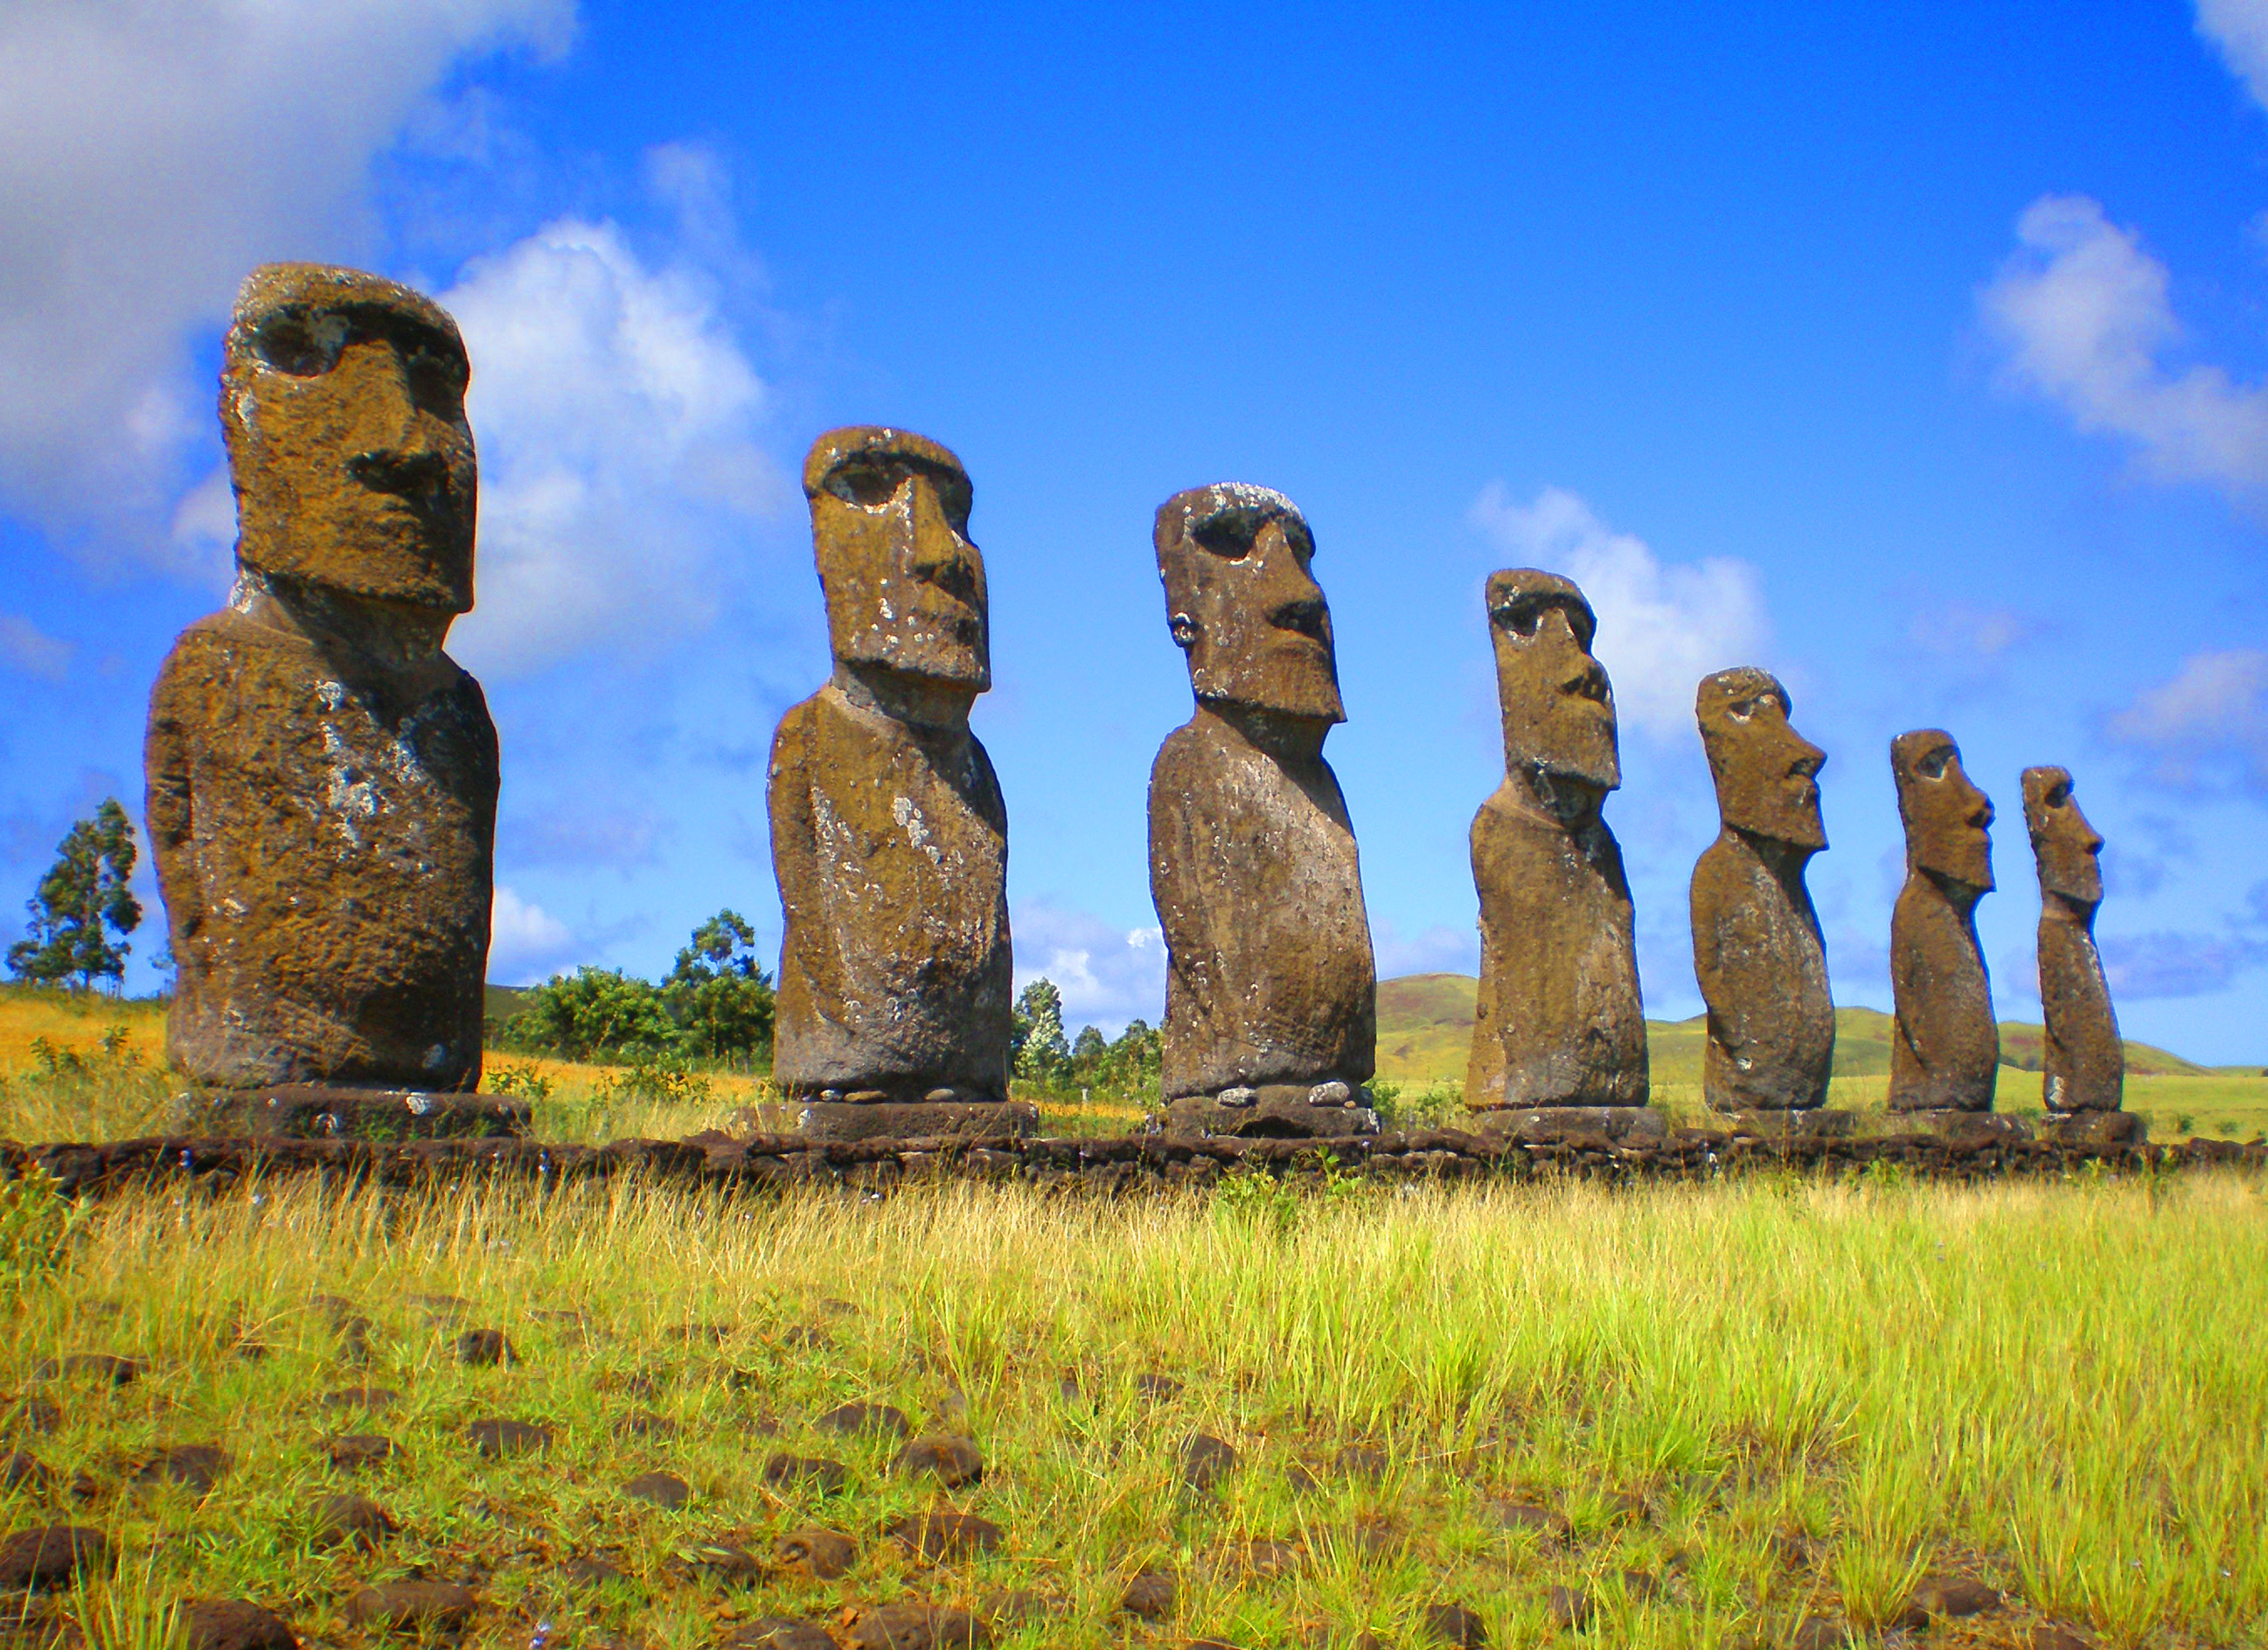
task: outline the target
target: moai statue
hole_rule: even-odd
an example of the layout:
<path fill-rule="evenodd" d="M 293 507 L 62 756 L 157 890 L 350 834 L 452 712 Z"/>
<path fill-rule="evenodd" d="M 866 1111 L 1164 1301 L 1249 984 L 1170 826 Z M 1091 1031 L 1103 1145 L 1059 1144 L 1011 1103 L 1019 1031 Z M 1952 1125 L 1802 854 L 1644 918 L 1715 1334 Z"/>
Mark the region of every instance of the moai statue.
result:
<path fill-rule="evenodd" d="M 1334 1136 L 1375 1130 L 1365 1084 L 1374 1070 L 1375 974 L 1355 843 L 1342 793 L 1321 750 L 1330 726 L 1344 720 L 1329 609 L 1310 571 L 1314 543 L 1306 520 L 1287 497 L 1263 488 L 1229 483 L 1182 491 L 1159 509 L 1153 538 L 1174 639 L 1185 652 L 1197 707 L 1191 718 L 1167 738 L 1153 764 L 1149 792 L 1151 883 L 1168 958 L 1161 1081 L 1175 1128 L 1219 1133 Z"/>
<path fill-rule="evenodd" d="M 2060 767 L 2032 767 L 2021 774 L 2025 814 L 2041 887 L 2042 910 L 2037 935 L 2040 991 L 2045 1024 L 2043 1101 L 2057 1132 L 2104 1143 L 2140 1138 L 2140 1119 L 2122 1111 L 2124 1050 L 2094 936 L 2094 922 L 2103 892 L 2098 856 L 2103 844 L 2073 799 L 2071 775 Z"/>
<path fill-rule="evenodd" d="M 1633 906 L 1617 843 L 1601 815 L 1604 797 L 1620 785 L 1616 719 L 1608 675 L 1591 652 L 1595 615 L 1576 585 L 1555 574 L 1524 568 L 1491 574 L 1484 592 L 1497 668 L 1507 777 L 1479 810 L 1471 827 L 1471 861 L 1479 897 L 1482 962 L 1465 1100 L 1489 1127 L 1529 1134 L 1576 1127 L 1621 1135 L 1660 1132 L 1661 1118 L 1650 1109 L 1647 1050 L 1635 954 Z"/>
<path fill-rule="evenodd" d="M 1704 1068 L 1704 1098 L 1712 1109 L 1785 1128 L 1847 1130 L 1852 1114 L 1824 1111 L 1837 1032 L 1821 930 L 1804 879 L 1809 858 L 1826 847 L 1817 780 L 1825 755 L 1790 726 L 1791 698 L 1779 681 L 1761 669 L 1744 667 L 1711 674 L 1698 687 L 1695 711 L 1719 804 L 1720 832 L 1696 865 L 1690 902 L 1696 972 L 1708 1013 Z"/>
<path fill-rule="evenodd" d="M 468 359 L 452 319 L 421 294 L 364 273 L 301 263 L 262 266 L 243 285 L 225 342 L 219 408 L 239 516 L 236 586 L 228 608 L 188 627 L 165 661 L 152 693 L 146 746 L 147 820 L 178 976 L 168 1022 L 168 1052 L 193 1079 L 225 1091 L 266 1091 L 254 1109 L 276 1127 L 357 1111 L 356 1091 L 473 1091 L 479 1082 L 498 770 L 497 739 L 479 685 L 442 651 L 453 618 L 473 607 L 476 460 L 464 408 Z M 370 1100 L 401 1127 L 442 1127 L 431 1099 Z M 482 1109 L 464 1101 L 438 1116 L 477 1118 Z"/>
<path fill-rule="evenodd" d="M 1892 763 L 1907 848 L 1908 875 L 1894 909 L 1889 951 L 1896 1016 L 1888 1108 L 1900 1112 L 1985 1114 L 1992 1109 L 1999 1054 L 1998 1033 L 1974 917 L 1976 904 L 1993 888 L 1989 829 L 1995 815 L 1991 802 L 1964 773 L 1958 748 L 1949 733 L 1932 729 L 1901 733 L 1891 743 Z"/>
<path fill-rule="evenodd" d="M 769 792 L 772 852 L 785 923 L 777 993 L 774 1079 L 815 1138 L 1020 1132 L 1037 1120 L 1034 1108 L 1008 1101 L 1012 961 L 1006 892 L 1006 814 L 998 779 L 968 720 L 975 698 L 990 687 L 986 586 L 981 554 L 968 536 L 972 488 L 961 461 L 942 446 L 903 430 L 855 426 L 820 437 L 803 470 L 835 665 L 830 681 L 782 718 L 771 751 Z"/>

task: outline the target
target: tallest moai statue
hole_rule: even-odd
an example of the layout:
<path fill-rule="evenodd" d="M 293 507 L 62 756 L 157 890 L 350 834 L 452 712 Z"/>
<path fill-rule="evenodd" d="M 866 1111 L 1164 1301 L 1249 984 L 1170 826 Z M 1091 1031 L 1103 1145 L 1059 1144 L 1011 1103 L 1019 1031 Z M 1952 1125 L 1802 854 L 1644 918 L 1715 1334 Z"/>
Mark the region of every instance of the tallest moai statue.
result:
<path fill-rule="evenodd" d="M 464 408 L 468 357 L 452 318 L 416 291 L 355 270 L 288 263 L 261 268 L 244 284 L 226 339 L 219 409 L 239 520 L 237 583 L 229 607 L 186 630 L 164 664 L 152 694 L 146 750 L 147 821 L 178 976 L 168 1025 L 168 1052 L 194 1079 L 238 1090 L 301 1085 L 469 1091 L 479 1083 L 497 768 L 497 739 L 478 684 L 441 650 L 453 619 L 472 607 L 476 460 Z"/>

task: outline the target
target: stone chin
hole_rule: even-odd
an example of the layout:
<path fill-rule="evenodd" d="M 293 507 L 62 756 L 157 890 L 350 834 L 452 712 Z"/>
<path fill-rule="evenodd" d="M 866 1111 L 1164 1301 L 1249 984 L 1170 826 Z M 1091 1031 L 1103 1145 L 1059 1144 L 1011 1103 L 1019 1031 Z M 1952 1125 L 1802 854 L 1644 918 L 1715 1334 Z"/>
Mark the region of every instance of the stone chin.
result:
<path fill-rule="evenodd" d="M 2104 895 L 2099 864 L 2095 856 L 2074 844 L 2051 842 L 2036 843 L 2042 890 L 2077 904 L 2092 906 L 2100 903 Z"/>
<path fill-rule="evenodd" d="M 1826 850 L 1828 843 L 1815 787 L 1805 786 L 1803 794 L 1774 795 L 1743 801 L 1727 799 L 1723 810 L 1724 822 L 1731 828 L 1757 837 L 1816 852 Z"/>
<path fill-rule="evenodd" d="M 1970 832 L 1963 839 L 1917 844 L 1912 859 L 1917 867 L 1980 892 L 1990 893 L 1995 888 L 1989 836 L 1982 832 Z"/>
<path fill-rule="evenodd" d="M 1533 771 L 1587 784 L 1609 792 L 1618 790 L 1621 781 L 1616 722 L 1610 709 L 1586 715 L 1571 705 L 1550 717 L 1546 726 L 1506 737 L 1506 771 Z"/>
<path fill-rule="evenodd" d="M 457 615 L 469 611 L 474 604 L 471 535 L 468 529 L 460 542 L 434 543 L 421 529 L 405 532 L 403 524 L 381 518 L 325 534 L 320 543 L 305 543 L 298 535 L 247 526 L 237 550 L 241 568 L 271 578 L 287 579 L 352 597 Z"/>
<path fill-rule="evenodd" d="M 1318 659 L 1313 650 L 1302 649 L 1296 654 L 1283 649 L 1272 659 L 1239 659 L 1225 667 L 1191 663 L 1191 679 L 1194 696 L 1201 701 L 1340 724 L 1347 720 L 1333 665 L 1328 654 Z"/>

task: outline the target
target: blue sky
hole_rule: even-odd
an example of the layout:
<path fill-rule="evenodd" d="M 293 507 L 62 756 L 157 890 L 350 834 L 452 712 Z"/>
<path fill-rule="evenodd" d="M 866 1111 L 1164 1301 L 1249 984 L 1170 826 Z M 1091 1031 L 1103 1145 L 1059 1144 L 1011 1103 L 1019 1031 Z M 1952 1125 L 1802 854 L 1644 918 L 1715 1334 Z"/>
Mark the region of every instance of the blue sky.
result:
<path fill-rule="evenodd" d="M 1886 1006 L 1888 913 L 1901 867 L 1887 744 L 1907 727 L 1948 726 L 1999 810 L 1997 893 L 1979 915 L 2003 1015 L 2033 1018 L 2036 892 L 2016 782 L 2026 764 L 2065 763 L 2110 847 L 2100 932 L 2127 1032 L 2213 1061 L 2268 1060 L 2268 4 L 1608 6 L 1524 18 L 1509 8 L 796 8 L 573 0 L 54 1 L 0 18 L 0 894 L 28 893 L 70 818 L 114 792 L 137 813 L 145 691 L 173 633 L 221 600 L 232 530 L 210 404 L 220 322 L 253 263 L 313 257 L 387 271 L 440 296 L 468 333 L 483 478 L 479 605 L 451 646 L 486 684 L 504 742 L 495 974 L 519 981 L 584 961 L 658 972 L 698 919 L 732 904 L 777 942 L 762 794 L 770 729 L 828 667 L 797 468 L 816 432 L 856 421 L 914 427 L 962 455 L 993 595 L 995 688 L 976 714 L 1007 793 L 1018 974 L 1057 978 L 1073 1024 L 1157 1016 L 1163 994 L 1142 834 L 1148 762 L 1189 703 L 1148 547 L 1152 512 L 1180 488 L 1233 478 L 1288 492 L 1313 523 L 1351 718 L 1329 744 L 1357 826 L 1382 973 L 1476 965 L 1467 825 L 1501 774 L 1480 584 L 1491 567 L 1535 563 L 1585 584 L 1622 709 L 1626 783 L 1607 811 L 1633 870 L 1649 1012 L 1695 1013 L 1684 888 L 1716 821 L 1690 707 L 1701 673 L 1759 662 L 1791 683 L 1800 727 L 1822 748 L 1830 850 L 1812 867 L 1838 1000 Z"/>

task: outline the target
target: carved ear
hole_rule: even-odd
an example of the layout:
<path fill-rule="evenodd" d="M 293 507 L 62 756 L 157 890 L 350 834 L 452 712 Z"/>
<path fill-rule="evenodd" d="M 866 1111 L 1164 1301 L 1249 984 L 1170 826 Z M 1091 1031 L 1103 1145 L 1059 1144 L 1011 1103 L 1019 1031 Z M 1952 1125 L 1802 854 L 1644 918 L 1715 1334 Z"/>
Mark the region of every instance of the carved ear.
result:
<path fill-rule="evenodd" d="M 1185 652 L 1193 648 L 1198 637 L 1199 627 L 1193 616 L 1185 612 L 1174 612 L 1169 617 L 1169 630 L 1174 643 Z"/>

